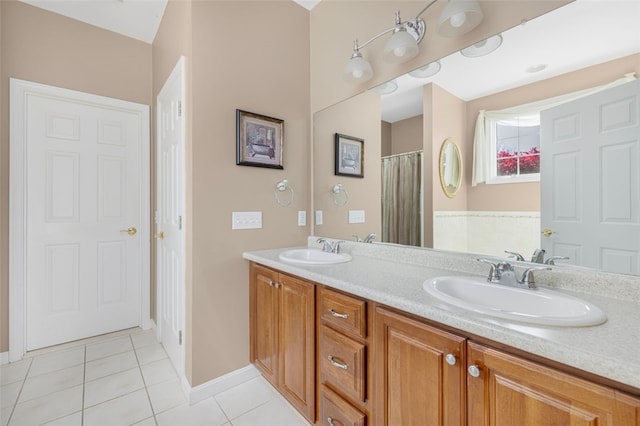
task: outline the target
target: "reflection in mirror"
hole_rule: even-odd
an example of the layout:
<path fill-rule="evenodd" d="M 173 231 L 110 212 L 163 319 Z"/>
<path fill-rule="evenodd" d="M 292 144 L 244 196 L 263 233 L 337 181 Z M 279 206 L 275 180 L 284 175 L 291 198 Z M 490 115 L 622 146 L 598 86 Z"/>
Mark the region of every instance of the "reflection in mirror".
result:
<path fill-rule="evenodd" d="M 421 151 L 423 164 L 419 180 L 422 195 L 416 210 L 420 212 L 420 242 L 406 241 L 400 244 L 414 244 L 432 248 L 506 257 L 505 250 L 520 253 L 525 260 L 532 260 L 534 252 L 542 248 L 541 219 L 541 185 L 538 181 L 471 185 L 473 144 L 476 121 L 480 110 L 500 110 L 602 85 L 632 72 L 640 73 L 640 39 L 637 35 L 638 2 L 595 2 L 578 0 L 501 34 L 504 42 L 497 51 L 481 58 L 466 58 L 457 53 L 439 60 L 441 71 L 425 80 L 402 75 L 395 79 L 399 87 L 393 95 L 383 95 L 367 92 L 316 113 L 314 119 L 314 199 L 316 209 L 325 211 L 325 225 L 315 227 L 314 234 L 345 239 L 354 234 L 382 233 L 382 157 Z M 349 185 L 350 195 L 349 208 L 366 211 L 366 223 L 350 224 L 348 212 L 335 207 L 326 190 L 336 183 L 327 159 L 332 153 L 330 134 L 343 132 L 365 138 L 367 145 L 365 179 Z M 458 143 L 465 171 L 455 197 L 449 198 L 442 192 L 439 180 L 440 141 L 453 136 Z M 391 119 L 381 119 L 392 102 L 410 113 Z M 638 273 L 637 253 L 630 257 L 628 273 Z M 640 222 L 637 210 L 638 188 L 634 186 L 629 189 L 635 197 L 634 221 Z M 581 264 L 575 255 L 570 259 L 554 259 L 556 264 Z M 399 124 L 419 127 L 411 137 Z M 563 254 L 548 249 L 544 259 Z M 390 151 L 384 142 L 393 138 L 394 149 Z M 414 90 L 408 90 L 406 80 L 412 78 Z M 589 191 L 589 184 L 582 183 L 583 192 Z M 581 198 L 584 193 L 578 192 L 574 198 Z"/>
<path fill-rule="evenodd" d="M 447 138 L 443 143 L 440 153 L 439 160 L 439 172 L 441 185 L 444 192 L 451 199 L 457 192 L 460 187 L 462 178 L 463 170 L 462 157 L 458 146 L 453 138 Z"/>

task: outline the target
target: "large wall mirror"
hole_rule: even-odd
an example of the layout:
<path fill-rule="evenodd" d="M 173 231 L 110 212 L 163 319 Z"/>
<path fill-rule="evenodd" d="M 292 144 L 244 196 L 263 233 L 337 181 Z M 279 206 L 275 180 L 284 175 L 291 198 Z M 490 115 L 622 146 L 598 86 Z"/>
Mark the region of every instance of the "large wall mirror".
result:
<path fill-rule="evenodd" d="M 593 259 L 588 262 L 576 251 L 549 248 L 555 234 L 542 223 L 554 201 L 541 203 L 544 194 L 572 179 L 565 173 L 562 182 L 540 183 L 559 174 L 544 173 L 544 146 L 538 142 L 545 130 L 538 121 L 529 122 L 524 114 L 516 120 L 503 120 L 494 127 L 495 138 L 493 156 L 489 162 L 495 173 L 486 183 L 473 184 L 474 138 L 477 117 L 481 111 L 500 110 L 549 99 L 572 92 L 607 84 L 633 72 L 640 74 L 640 39 L 637 28 L 640 3 L 623 1 L 597 2 L 578 0 L 502 33 L 503 45 L 487 56 L 468 58 L 457 52 L 438 61 L 441 71 L 430 77 L 398 76 L 390 86 L 398 86 L 394 93 L 384 94 L 372 89 L 314 114 L 314 209 L 322 212 L 322 223 L 314 225 L 314 235 L 352 240 L 375 233 L 377 242 L 418 246 L 442 250 L 510 257 L 505 251 L 520 254 L 528 262 L 536 250 L 547 247 L 546 258 L 557 256 L 554 263 L 591 267 L 619 273 L 639 274 L 640 237 L 624 250 L 628 259 L 610 267 Z M 365 140 L 365 168 L 363 180 L 333 174 L 333 141 L 336 133 L 351 135 Z M 464 173 L 454 198 L 446 195 L 440 184 L 440 149 L 447 138 L 456 139 Z M 640 228 L 640 190 L 636 174 L 631 173 L 624 185 L 630 197 L 627 223 Z M 632 109 L 636 125 L 635 138 L 629 142 L 628 155 L 618 156 L 620 160 L 640 161 L 638 114 L 640 107 L 635 99 Z M 349 193 L 349 202 L 337 207 L 331 197 L 331 188 L 340 182 Z M 574 182 L 574 188 L 583 188 L 572 196 L 576 199 L 584 198 L 591 184 Z M 637 91 L 633 82 L 619 87 Z"/>

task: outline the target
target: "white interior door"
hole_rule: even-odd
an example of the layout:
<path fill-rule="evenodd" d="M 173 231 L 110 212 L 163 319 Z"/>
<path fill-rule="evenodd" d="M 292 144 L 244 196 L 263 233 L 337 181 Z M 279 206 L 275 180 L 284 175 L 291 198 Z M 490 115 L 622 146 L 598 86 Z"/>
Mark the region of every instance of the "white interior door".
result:
<path fill-rule="evenodd" d="M 567 263 L 596 268 L 611 272 L 630 274 L 640 274 L 640 81 L 636 80 L 578 100 L 544 111 L 541 115 L 542 168 L 541 173 L 541 226 L 552 233 L 541 236 L 542 246 L 549 256 L 566 256 L 570 258 Z"/>
<path fill-rule="evenodd" d="M 184 260 L 184 146 L 185 133 L 184 119 L 185 59 L 181 57 L 159 94 L 157 100 L 157 211 L 156 215 L 158 304 L 159 328 L 160 339 L 175 368 L 180 374 L 184 374 L 184 321 L 185 312 L 184 289 L 185 283 Z"/>
<path fill-rule="evenodd" d="M 127 328 L 147 325 L 148 313 L 149 218 L 148 188 L 148 112 L 147 106 L 12 79 L 11 176 L 11 329 L 10 352 L 13 359 L 30 350 Z"/>

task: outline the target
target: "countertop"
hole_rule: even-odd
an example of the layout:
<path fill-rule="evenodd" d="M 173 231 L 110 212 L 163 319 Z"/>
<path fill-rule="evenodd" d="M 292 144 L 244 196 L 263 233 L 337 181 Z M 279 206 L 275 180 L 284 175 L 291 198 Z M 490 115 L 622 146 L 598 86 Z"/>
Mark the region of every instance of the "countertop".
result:
<path fill-rule="evenodd" d="M 581 327 L 534 326 L 495 318 L 450 306 L 427 294 L 422 287 L 424 281 L 435 277 L 457 275 L 481 275 L 469 273 L 469 268 L 451 268 L 456 262 L 440 262 L 436 259 L 422 264 L 411 261 L 413 256 L 399 257 L 380 256 L 357 249 L 350 251 L 348 246 L 344 251 L 352 254 L 353 260 L 347 263 L 328 265 L 296 265 L 280 261 L 278 255 L 288 248 L 246 252 L 242 255 L 246 259 L 294 275 L 452 327 L 456 329 L 525 351 L 632 387 L 635 394 L 640 394 L 640 304 L 635 300 L 627 300 L 603 295 L 564 289 L 554 286 L 556 290 L 579 297 L 600 307 L 607 315 L 607 322 L 599 326 Z"/>

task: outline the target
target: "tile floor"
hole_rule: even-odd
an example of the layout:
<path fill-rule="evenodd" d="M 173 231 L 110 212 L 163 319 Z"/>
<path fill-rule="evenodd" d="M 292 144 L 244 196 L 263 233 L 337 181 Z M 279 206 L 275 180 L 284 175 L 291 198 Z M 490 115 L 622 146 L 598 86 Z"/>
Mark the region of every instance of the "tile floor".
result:
<path fill-rule="evenodd" d="M 191 406 L 187 404 L 176 374 L 161 344 L 156 341 L 154 332 L 133 329 L 29 353 L 23 360 L 0 367 L 0 426 L 39 425 L 86 425 L 188 426 L 193 425 L 230 426 L 307 426 L 307 422 L 260 376 Z"/>

